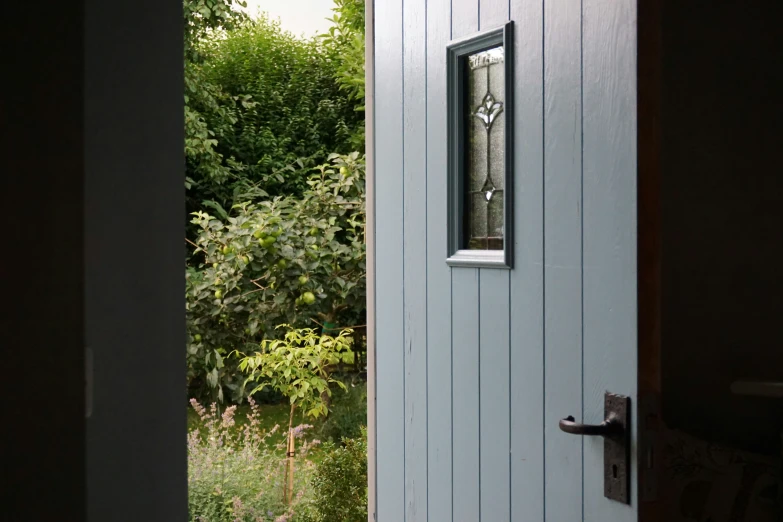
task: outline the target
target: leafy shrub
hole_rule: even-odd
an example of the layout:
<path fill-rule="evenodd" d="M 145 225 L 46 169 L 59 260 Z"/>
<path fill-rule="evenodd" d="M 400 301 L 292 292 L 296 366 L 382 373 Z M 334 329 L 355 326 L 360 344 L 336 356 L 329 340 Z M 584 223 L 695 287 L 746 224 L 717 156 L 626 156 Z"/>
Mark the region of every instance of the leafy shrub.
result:
<path fill-rule="evenodd" d="M 188 267 L 186 275 L 186 308 L 189 338 L 188 347 L 189 379 L 192 392 L 200 396 L 210 389 L 216 389 L 221 400 L 224 386 L 230 390 L 234 399 L 241 397 L 241 376 L 237 375 L 235 363 L 227 365 L 226 355 L 235 349 L 251 353 L 261 340 L 275 337 L 275 327 L 280 324 L 307 325 L 319 320 L 348 326 L 363 319 L 365 307 L 366 250 L 364 240 L 365 211 L 364 188 L 364 158 L 354 153 L 347 156 L 331 156 L 329 165 L 322 165 L 308 181 L 308 189 L 301 198 L 279 197 L 254 204 L 246 203 L 235 208 L 235 217 L 218 208 L 222 220 L 205 212 L 195 212 L 193 222 L 201 231 L 195 243 L 195 255 L 204 256 L 202 265 Z"/>
<path fill-rule="evenodd" d="M 285 325 L 289 329 L 282 340 L 264 340 L 261 344 L 261 351 L 249 356 L 244 356 L 239 364 L 239 370 L 248 373 L 247 382 L 255 383 L 256 387 L 249 392 L 250 395 L 267 387 L 277 390 L 289 399 L 291 406 L 291 419 L 296 406 L 309 417 L 316 418 L 328 414 L 327 397 L 331 395 L 330 384 L 337 384 L 344 387 L 342 383 L 331 378 L 330 369 L 350 355 L 351 331 L 345 330 L 335 337 L 324 335 L 317 335 L 313 329 L 293 329 Z"/>
<path fill-rule="evenodd" d="M 287 506 L 283 500 L 283 483 L 285 460 L 284 442 L 270 450 L 267 439 L 276 435 L 277 427 L 265 434 L 259 428 L 259 411 L 251 399 L 251 411 L 248 415 L 247 423 L 239 430 L 234 427 L 235 406 L 228 407 L 220 416 L 214 403 L 209 410 L 193 399 L 190 403 L 200 417 L 202 428 L 190 431 L 188 438 L 188 475 L 190 522 L 284 522 L 290 520 L 308 501 L 310 493 L 309 481 L 314 472 L 314 465 L 307 457 L 308 453 L 319 441 L 301 443 L 298 453 L 297 465 L 300 470 L 294 486 L 295 494 L 291 505 Z M 304 437 L 307 426 L 297 427 L 296 433 L 299 438 Z"/>
<path fill-rule="evenodd" d="M 248 18 L 240 11 L 233 9 L 237 6 L 248 7 L 244 0 L 183 0 L 184 34 L 184 48 L 186 61 L 199 62 L 203 59 L 198 48 L 198 43 L 203 40 L 211 33 L 217 30 L 231 30 Z"/>
<path fill-rule="evenodd" d="M 213 34 L 232 30 L 247 21 L 247 16 L 235 9 L 236 5 L 246 7 L 246 3 L 240 0 L 183 0 L 184 30 L 184 46 L 185 156 L 187 168 L 186 186 L 188 190 L 187 205 L 191 211 L 199 207 L 203 194 L 210 193 L 215 198 L 223 200 L 230 196 L 232 190 L 228 181 L 241 170 L 241 165 L 231 158 L 225 158 L 217 149 L 216 129 L 209 126 L 219 121 L 218 131 L 234 124 L 237 120 L 234 108 L 234 100 L 224 92 L 219 83 L 213 82 L 204 75 L 204 63 L 207 57 L 204 44 Z M 209 124 L 204 115 L 211 115 Z"/>
<path fill-rule="evenodd" d="M 367 425 L 367 391 L 365 382 L 349 382 L 344 384 L 344 389 L 333 392 L 328 415 L 319 429 L 319 435 L 321 439 L 336 442 L 346 439 L 357 438 L 361 436 L 361 427 Z"/>
<path fill-rule="evenodd" d="M 342 447 L 331 443 L 324 443 L 325 456 L 317 465 L 312 482 L 312 500 L 304 518 L 309 522 L 366 522 L 368 518 L 367 491 L 368 486 L 367 465 L 367 439 L 366 430 L 362 429 L 361 437 L 354 439 L 344 439 Z"/>
<path fill-rule="evenodd" d="M 336 80 L 341 89 L 357 104 L 356 111 L 364 111 L 365 99 L 365 0 L 335 0 L 334 15 L 331 20 L 333 25 L 328 32 L 322 36 L 322 40 L 336 64 Z M 364 144 L 364 126 L 360 125 L 351 137 L 351 143 L 356 150 L 363 150 Z"/>
<path fill-rule="evenodd" d="M 325 160 L 329 152 L 346 153 L 353 149 L 350 138 L 363 123 L 363 115 L 355 111 L 356 102 L 335 83 L 337 61 L 318 39 L 302 40 L 281 29 L 279 23 L 262 14 L 254 20 L 233 21 L 232 30 L 203 33 L 197 47 L 202 62 L 192 62 L 186 69 L 188 92 L 186 115 L 186 156 L 188 160 L 188 182 L 191 212 L 206 200 L 213 200 L 225 206 L 266 195 L 301 194 L 306 188 L 306 178 L 300 170 L 287 168 L 299 161 L 301 167 L 310 167 Z"/>

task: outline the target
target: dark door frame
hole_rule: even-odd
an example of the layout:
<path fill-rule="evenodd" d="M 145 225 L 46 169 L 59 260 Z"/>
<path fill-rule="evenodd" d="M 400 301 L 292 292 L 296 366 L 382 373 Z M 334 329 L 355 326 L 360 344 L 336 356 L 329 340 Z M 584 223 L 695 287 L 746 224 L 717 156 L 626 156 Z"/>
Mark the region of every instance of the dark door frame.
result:
<path fill-rule="evenodd" d="M 639 422 L 638 461 L 638 518 L 640 522 L 658 522 L 662 513 L 657 502 L 657 487 L 660 470 L 660 430 L 662 423 L 660 408 L 661 386 L 661 203 L 660 185 L 661 151 L 660 118 L 661 114 L 662 0 L 638 0 L 637 51 L 637 134 L 638 218 L 637 246 L 638 280 L 638 402 L 637 418 Z"/>

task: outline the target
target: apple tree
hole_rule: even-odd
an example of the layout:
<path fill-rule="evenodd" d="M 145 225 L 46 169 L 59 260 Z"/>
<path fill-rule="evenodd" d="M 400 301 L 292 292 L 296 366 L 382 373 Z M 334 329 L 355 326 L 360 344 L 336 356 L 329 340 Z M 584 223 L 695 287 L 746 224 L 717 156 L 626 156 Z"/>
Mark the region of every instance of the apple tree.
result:
<path fill-rule="evenodd" d="M 191 393 L 202 396 L 207 393 L 222 401 L 226 387 L 235 400 L 242 397 L 242 381 L 235 364 L 226 358 L 234 350 L 245 351 L 265 339 L 276 339 L 276 326 L 284 323 L 306 328 L 328 323 L 341 328 L 355 325 L 364 318 L 366 289 L 365 282 L 366 273 L 364 157 L 356 153 L 347 155 L 331 155 L 328 163 L 315 169 L 307 182 L 308 187 L 302 197 L 287 196 L 237 205 L 229 213 L 216 205 L 215 216 L 202 211 L 194 213 L 192 223 L 201 230 L 194 244 L 196 259 L 201 259 L 200 265 L 188 267 L 186 274 L 186 305 L 188 332 L 188 364 Z"/>

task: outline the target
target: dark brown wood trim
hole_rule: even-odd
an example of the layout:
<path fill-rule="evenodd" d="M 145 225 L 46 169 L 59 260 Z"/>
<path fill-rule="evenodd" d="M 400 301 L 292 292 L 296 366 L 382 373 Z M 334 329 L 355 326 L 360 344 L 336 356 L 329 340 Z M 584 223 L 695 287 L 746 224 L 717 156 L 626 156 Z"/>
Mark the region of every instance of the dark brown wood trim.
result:
<path fill-rule="evenodd" d="M 661 512 L 657 492 L 658 476 L 660 472 L 660 430 L 662 426 L 660 409 L 661 379 L 661 200 L 660 192 L 661 166 L 661 105 L 662 101 L 661 78 L 662 56 L 662 0 L 638 0 L 638 93 L 637 108 L 638 130 L 638 325 L 639 459 L 639 522 L 661 521 Z"/>

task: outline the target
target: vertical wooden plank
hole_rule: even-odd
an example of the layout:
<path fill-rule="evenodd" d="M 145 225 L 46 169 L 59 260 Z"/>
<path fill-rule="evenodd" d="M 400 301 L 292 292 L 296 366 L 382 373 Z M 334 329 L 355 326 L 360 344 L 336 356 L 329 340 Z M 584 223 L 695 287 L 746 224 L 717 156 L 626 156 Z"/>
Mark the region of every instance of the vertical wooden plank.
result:
<path fill-rule="evenodd" d="M 479 301 L 481 305 L 479 322 L 480 336 L 479 390 L 480 434 L 480 512 L 481 520 L 502 522 L 510 520 L 510 460 L 509 456 L 510 446 L 509 424 L 510 420 L 510 376 L 508 370 L 510 344 L 509 327 L 510 315 L 509 292 L 510 271 L 491 269 L 480 269 Z M 509 0 L 480 0 L 479 29 L 485 30 L 500 26 L 509 20 Z"/>
<path fill-rule="evenodd" d="M 515 173 L 514 196 L 515 206 L 514 269 L 510 274 L 510 301 L 511 349 L 509 365 L 511 380 L 510 406 L 511 468 L 511 519 L 515 522 L 542 522 L 544 518 L 543 361 L 543 93 L 543 39 L 542 18 L 543 0 L 511 0 L 511 18 L 516 23 L 515 68 Z"/>
<path fill-rule="evenodd" d="M 453 449 L 452 459 L 453 473 L 452 508 L 455 521 L 471 521 L 480 519 L 479 403 L 479 270 L 474 268 L 452 268 L 452 355 L 453 375 L 452 380 Z M 462 38 L 478 31 L 479 23 L 479 0 L 452 0 L 452 39 Z"/>
<path fill-rule="evenodd" d="M 451 305 L 451 271 L 445 262 L 447 245 L 446 199 L 447 173 L 447 111 L 445 50 L 450 38 L 451 26 L 451 0 L 427 0 L 427 224 L 427 326 L 428 372 L 427 376 L 428 414 L 428 514 L 430 522 L 452 522 L 452 422 Z"/>
<path fill-rule="evenodd" d="M 584 196 L 584 417 L 586 422 L 600 422 L 603 418 L 603 394 L 607 390 L 637 399 L 637 160 L 636 154 L 637 124 L 637 53 L 636 0 L 584 0 L 583 8 Z M 637 491 L 636 486 L 636 452 L 632 451 L 631 506 L 613 502 L 603 498 L 603 442 L 591 438 L 585 440 L 584 521 L 636 522 Z M 632 422 L 635 440 L 637 422 Z"/>
<path fill-rule="evenodd" d="M 370 0 L 366 2 L 365 23 L 365 80 L 366 94 L 365 107 L 366 129 L 366 210 L 367 286 L 367 382 L 368 494 L 368 508 L 369 520 L 377 520 L 376 503 L 377 499 L 376 466 L 377 451 L 376 438 L 376 421 L 377 417 L 376 396 L 376 366 L 375 362 L 376 346 L 376 326 L 375 301 L 377 276 L 375 260 L 376 229 L 375 224 L 375 108 L 375 60 L 374 1 Z"/>
<path fill-rule="evenodd" d="M 464 37 L 472 34 L 478 31 L 479 25 L 479 4 L 478 0 L 452 0 L 452 38 L 455 39 Z"/>
<path fill-rule="evenodd" d="M 382 240 L 376 242 L 376 272 L 381 275 L 376 281 L 376 366 L 382 370 L 376 376 L 377 522 L 399 522 L 404 520 L 405 494 L 404 372 L 403 267 L 403 83 L 402 0 L 385 0 L 376 4 L 376 19 L 384 21 L 376 25 L 375 77 L 376 81 L 376 161 L 375 191 L 381 196 L 376 198 L 376 236 Z"/>
<path fill-rule="evenodd" d="M 482 0 L 479 7 L 480 9 L 479 18 L 480 30 L 484 31 L 490 29 L 500 26 L 509 20 L 510 12 L 510 0 Z"/>
<path fill-rule="evenodd" d="M 480 517 L 480 508 L 479 417 L 479 270 L 468 268 L 452 268 L 453 316 L 452 320 L 453 350 L 453 501 L 454 522 L 478 521 Z"/>
<path fill-rule="evenodd" d="M 560 432 L 558 421 L 568 415 L 582 419 L 582 259 L 581 238 L 582 234 L 581 89 L 581 0 L 569 0 L 561 2 L 545 2 L 544 13 L 544 203 L 545 371 L 545 461 L 546 519 L 551 520 L 582 520 L 582 438 Z"/>
<path fill-rule="evenodd" d="M 426 132 L 426 0 L 403 0 L 403 75 L 404 97 L 403 107 L 404 127 L 403 155 L 404 217 L 403 223 L 404 261 L 404 287 L 405 324 L 404 331 L 405 365 L 405 521 L 410 522 L 426 522 L 427 518 L 427 259 L 426 207 L 427 203 L 426 166 L 427 147 Z"/>
<path fill-rule="evenodd" d="M 480 373 L 480 486 L 481 520 L 496 522 L 508 522 L 510 518 L 510 461 L 509 457 L 510 443 L 509 429 L 510 381 L 508 368 L 509 352 L 509 271 L 496 269 L 480 269 L 480 276 Z"/>

